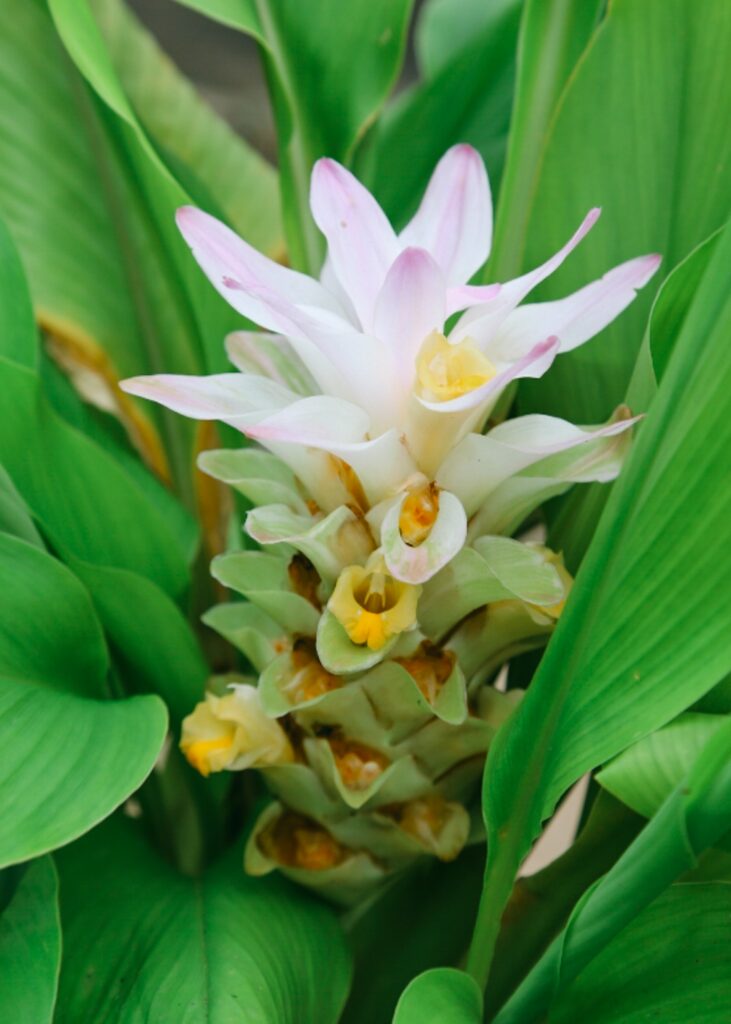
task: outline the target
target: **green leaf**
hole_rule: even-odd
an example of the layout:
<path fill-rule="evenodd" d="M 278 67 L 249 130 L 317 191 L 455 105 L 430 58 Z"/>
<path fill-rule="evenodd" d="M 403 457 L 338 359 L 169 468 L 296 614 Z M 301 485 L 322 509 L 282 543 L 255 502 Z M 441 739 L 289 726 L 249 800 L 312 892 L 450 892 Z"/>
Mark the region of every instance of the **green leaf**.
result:
<path fill-rule="evenodd" d="M 126 570 L 96 566 L 73 559 L 72 567 L 88 589 L 100 620 L 112 646 L 117 667 L 125 682 L 127 691 L 134 693 L 154 692 L 161 696 L 170 710 L 172 719 L 177 723 L 202 699 L 208 668 L 192 629 L 174 602 L 152 581 Z"/>
<path fill-rule="evenodd" d="M 257 1024 L 309 1024 L 334 1024 L 342 1007 L 349 982 L 349 958 L 337 920 L 326 907 L 279 879 L 253 880 L 243 874 L 240 850 L 234 849 L 200 879 L 192 880 L 178 875 L 147 846 L 134 824 L 115 818 L 57 856 L 63 893 L 61 906 L 66 948 L 60 986 L 57 1024 L 131 1024 L 140 1020 L 174 1020 L 180 1024 L 227 1024 L 238 1019 Z"/>
<path fill-rule="evenodd" d="M 544 299 L 561 296 L 600 276 L 620 261 L 649 252 L 661 252 L 668 270 L 727 220 L 731 206 L 731 137 L 719 131 L 716 113 L 731 104 L 731 69 L 727 57 L 731 43 L 731 10 L 725 0 L 711 0 L 701 8 L 690 0 L 617 0 L 610 8 L 569 83 L 548 141 L 525 235 L 525 266 L 535 265 L 565 242 L 590 207 L 602 205 L 602 219 L 581 247 L 581 256 L 572 258 L 540 291 Z M 560 415 L 579 422 L 600 420 L 623 398 L 641 342 L 645 319 L 660 279 L 658 275 L 620 319 L 589 344 L 560 358 L 545 379 L 520 386 L 520 409 Z"/>
<path fill-rule="evenodd" d="M 141 192 L 150 224 L 158 234 L 171 285 L 178 290 L 177 299 L 189 312 L 188 335 L 199 353 L 205 356 L 208 368 L 218 368 L 225 364 L 221 343 L 222 332 L 239 320 L 210 287 L 193 259 L 174 222 L 175 209 L 189 202 L 190 198 L 159 157 L 136 114 L 118 76 L 102 34 L 87 0 L 47 0 L 58 32 L 70 56 L 95 93 L 111 113 L 114 124 L 110 132 L 121 153 L 122 165 L 133 177 Z"/>
<path fill-rule="evenodd" d="M 731 674 L 725 678 L 694 705 L 694 710 L 710 714 L 722 714 L 726 715 L 731 714 Z"/>
<path fill-rule="evenodd" d="M 57 875 L 50 857 L 45 857 L 30 864 L 24 872 L 9 904 L 0 915 L 0 1014 L 3 1020 L 39 1024 L 52 1024 L 61 956 L 61 932 L 57 901 Z"/>
<path fill-rule="evenodd" d="M 42 549 L 44 544 L 34 524 L 27 506 L 19 494 L 6 470 L 0 464 L 0 531 L 20 538 Z"/>
<path fill-rule="evenodd" d="M 497 1024 L 515 1024 L 545 1019 L 545 1012 L 556 994 L 569 986 L 604 948 L 684 871 L 695 866 L 697 856 L 725 836 L 731 827 L 731 760 L 729 756 L 731 721 L 707 743 L 686 777 L 665 802 L 658 813 L 608 873 L 587 892 L 575 909 L 565 931 L 553 944 L 495 1020 Z"/>
<path fill-rule="evenodd" d="M 0 677 L 0 742 L 5 753 L 0 770 L 0 865 L 20 862 L 69 842 L 102 820 L 139 787 L 154 765 L 166 733 L 166 713 L 158 698 L 149 696 L 111 702 L 100 702 L 50 689 L 30 681 Z"/>
<path fill-rule="evenodd" d="M 30 371 L 0 359 L 0 458 L 22 496 L 56 548 L 93 563 L 129 569 L 148 576 L 170 594 L 179 595 L 188 582 L 187 556 L 173 532 L 163 511 L 120 466 L 118 462 L 89 439 L 59 418 L 39 393 L 39 379 Z"/>
<path fill-rule="evenodd" d="M 723 486 L 731 441 L 731 426 L 724 410 L 731 383 L 731 351 L 727 341 L 731 325 L 731 230 L 725 230 L 684 325 L 656 399 L 612 495 L 559 624 L 523 703 L 491 748 L 487 766 L 484 802 L 490 853 L 481 921 L 474 948 L 480 971 L 489 958 L 498 918 L 522 857 L 561 794 L 583 774 L 676 716 L 718 682 L 731 669 L 731 652 L 725 639 L 731 614 L 731 593 L 723 568 L 731 537 L 731 523 Z M 698 529 L 698 509 L 703 515 L 703 529 Z"/>
<path fill-rule="evenodd" d="M 603 5 L 602 0 L 556 0 L 550 5 L 538 0 L 527 0 L 523 6 L 518 52 L 518 69 L 506 164 L 497 213 L 493 251 L 488 267 L 491 279 L 503 279 L 517 275 L 520 269 L 530 205 L 550 125 L 562 93 L 594 29 Z"/>
<path fill-rule="evenodd" d="M 516 40 L 520 14 L 519 0 L 501 0 L 500 4 L 472 3 L 466 11 L 464 0 L 427 4 L 419 22 L 419 36 L 425 55 L 425 80 L 403 93 L 385 112 L 358 155 L 358 168 L 395 224 L 402 227 L 416 208 L 436 162 L 451 145 L 463 142 L 472 143 L 485 160 L 495 195 L 501 178 L 514 85 Z"/>
<path fill-rule="evenodd" d="M 438 1024 L 447 1020 L 452 1024 L 479 1024 L 482 1020 L 482 993 L 473 978 L 461 971 L 451 968 L 435 968 L 415 978 L 405 990 L 396 1008 L 393 1024 Z"/>
<path fill-rule="evenodd" d="M 160 234 L 141 191 L 144 176 L 122 153 L 122 140 L 67 58 L 43 0 L 7 0 L 0 9 L 0 211 L 11 228 L 27 270 L 37 318 L 49 335 L 54 352 L 74 374 L 86 373 L 87 391 L 91 380 L 97 398 L 113 408 L 148 460 L 163 476 L 170 475 L 168 459 L 183 494 L 190 486 L 191 427 L 161 410 L 144 410 L 115 389 L 119 378 L 133 373 L 169 370 L 194 373 L 202 369 L 202 345 L 187 299 L 169 264 Z M 164 449 L 156 428 L 163 430 Z"/>
<path fill-rule="evenodd" d="M 178 0 L 184 4 L 251 35 L 262 45 L 277 125 L 285 223 L 293 265 L 317 273 L 322 260 L 322 241 L 308 212 L 309 172 L 316 159 L 324 155 L 347 161 L 357 141 L 376 116 L 396 80 L 403 57 L 408 21 L 413 0 L 351 0 L 346 5 L 339 0 L 321 0 L 316 6 L 290 0 Z"/>
<path fill-rule="evenodd" d="M 480 0 L 429 0 L 422 7 L 414 32 L 414 44 L 418 65 L 424 78 L 431 79 L 479 35 L 489 30 L 493 31 L 506 11 L 514 8 L 518 11 L 523 0 L 495 0 L 490 4 L 485 4 Z"/>
<path fill-rule="evenodd" d="M 0 636 L 0 671 L 8 675 L 20 675 L 61 690 L 70 690 L 85 696 L 96 697 L 105 695 L 105 678 L 108 668 L 108 657 L 103 635 L 87 592 L 70 571 L 44 551 L 20 539 L 2 533 L 0 537 L 0 577 L 4 581 L 0 593 L 0 620 L 4 624 Z"/>
<path fill-rule="evenodd" d="M 83 372 L 100 400 L 113 407 L 147 460 L 164 476 L 171 476 L 192 505 L 191 466 L 192 426 L 165 410 L 142 406 L 118 392 L 118 378 L 142 372 L 200 372 L 204 367 L 224 369 L 223 334 L 240 321 L 207 283 L 174 226 L 174 208 L 192 200 L 174 175 L 192 186 L 196 200 L 210 209 L 209 192 L 221 189 L 223 209 L 245 235 L 266 246 L 270 228 L 279 234 L 277 205 L 267 207 L 266 195 L 274 199 L 273 173 L 203 104 L 129 17 L 109 0 L 99 0 L 109 51 L 86 3 L 53 3 L 53 13 L 72 52 L 110 106 L 92 93 L 69 60 L 43 0 L 7 0 L 0 12 L 0 209 L 14 233 L 28 271 L 37 316 L 50 335 L 53 352 L 78 379 Z M 116 75 L 112 54 L 134 99 L 143 91 L 149 104 L 141 124 Z M 254 197 L 257 204 L 245 218 L 243 203 Z"/>
<path fill-rule="evenodd" d="M 558 999 L 549 1016 L 550 1024 L 573 1024 L 577 1021 L 590 1020 L 595 1024 L 641 1024 L 652 1019 L 668 1024 L 720 1024 L 726 1017 L 731 996 L 731 982 L 728 965 L 728 926 L 731 915 L 731 885 L 721 882 L 712 883 L 674 885 L 623 931 L 579 977 L 570 989 Z"/>
<path fill-rule="evenodd" d="M 638 813 L 651 818 L 673 789 L 686 774 L 710 737 L 724 725 L 725 717 L 718 715 L 687 713 L 623 751 L 597 774 L 597 780 L 603 787 Z"/>
<path fill-rule="evenodd" d="M 228 127 L 203 100 L 162 51 L 152 35 L 145 29 L 121 0 L 91 0 L 92 8 L 107 45 L 116 72 L 133 109 L 163 161 L 195 201 L 213 212 L 220 211 L 230 225 L 253 246 L 273 257 L 281 254 L 283 244 L 277 173 L 271 166 Z"/>
<path fill-rule="evenodd" d="M 0 766 L 0 865 L 26 860 L 77 837 L 115 809 L 148 775 L 160 750 L 166 730 L 166 711 L 154 696 L 119 702 L 103 702 L 92 698 L 105 693 L 108 658 L 103 635 L 88 595 L 74 575 L 46 552 L 18 538 L 0 534 L 0 575 L 5 585 L 0 596 L 3 627 L 0 643 L 0 745 L 5 753 Z"/>
<path fill-rule="evenodd" d="M 2 284 L 2 302 L 0 302 L 0 354 L 29 367 L 34 367 L 37 361 L 38 341 L 33 322 L 33 311 L 22 265 L 12 238 L 4 223 L 0 218 L 0 280 Z"/>
<path fill-rule="evenodd" d="M 690 252 L 673 270 L 662 284 L 652 308 L 646 334 L 656 381 L 662 379 L 671 355 L 693 303 L 693 300 L 716 249 L 722 231 L 720 227 Z M 638 404 L 638 411 L 645 411 Z"/>

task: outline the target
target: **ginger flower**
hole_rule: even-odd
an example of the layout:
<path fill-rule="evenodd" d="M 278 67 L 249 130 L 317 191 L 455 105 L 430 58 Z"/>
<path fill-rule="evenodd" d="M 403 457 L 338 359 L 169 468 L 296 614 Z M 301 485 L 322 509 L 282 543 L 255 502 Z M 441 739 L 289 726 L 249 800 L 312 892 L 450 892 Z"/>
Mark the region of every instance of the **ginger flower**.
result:
<path fill-rule="evenodd" d="M 268 717 L 262 709 L 258 689 L 248 685 L 234 685 L 232 693 L 219 697 L 209 693 L 183 721 L 180 747 L 190 764 L 204 776 L 227 769 L 234 770 L 290 763 L 295 757 L 287 735 L 277 721 Z"/>
<path fill-rule="evenodd" d="M 187 206 L 178 212 L 178 226 L 213 286 L 243 316 L 271 333 L 236 332 L 227 339 L 228 354 L 239 372 L 197 377 L 162 375 L 126 380 L 124 389 L 197 419 L 221 419 L 260 443 L 288 467 L 308 496 L 313 523 L 344 505 L 367 517 L 392 577 L 414 584 L 425 582 L 453 558 L 474 531 L 471 522 L 499 486 L 538 463 L 626 431 L 634 423 L 630 416 L 583 429 L 548 415 L 519 417 L 483 435 L 490 412 L 507 386 L 519 378 L 543 376 L 556 357 L 585 343 L 617 317 L 654 273 L 660 258 L 652 254 L 630 260 L 559 301 L 522 304 L 529 293 L 559 267 L 595 224 L 600 211 L 591 209 L 570 239 L 543 264 L 508 282 L 476 286 L 469 283 L 489 255 L 492 229 L 491 191 L 481 157 L 468 145 L 456 145 L 439 161 L 413 220 L 397 235 L 371 193 L 346 169 L 331 159 L 320 159 L 312 169 L 311 213 L 327 241 L 328 253 L 319 281 L 265 258 L 210 214 Z M 415 544 L 399 529 L 402 507 L 415 477 L 438 486 L 439 500 L 432 523 Z M 526 484 L 501 497 L 500 513 L 506 521 L 526 507 Z M 257 509 L 253 537 L 273 538 L 266 517 L 282 522 L 281 505 Z M 571 477 L 560 458 L 557 465 L 563 480 L 610 479 L 611 475 Z M 548 471 L 542 474 L 545 491 L 552 492 Z"/>
<path fill-rule="evenodd" d="M 363 645 L 374 651 L 382 649 L 390 638 L 415 626 L 417 603 L 422 588 L 404 583 L 390 576 L 380 553 L 376 552 L 369 560 L 365 567 L 354 565 L 347 568 L 341 573 L 328 603 L 328 609 L 341 624 L 354 644 Z"/>
<path fill-rule="evenodd" d="M 262 852 L 277 863 L 312 871 L 325 871 L 335 867 L 346 859 L 348 852 L 324 827 L 300 814 L 286 812 L 269 824 L 256 841 Z"/>

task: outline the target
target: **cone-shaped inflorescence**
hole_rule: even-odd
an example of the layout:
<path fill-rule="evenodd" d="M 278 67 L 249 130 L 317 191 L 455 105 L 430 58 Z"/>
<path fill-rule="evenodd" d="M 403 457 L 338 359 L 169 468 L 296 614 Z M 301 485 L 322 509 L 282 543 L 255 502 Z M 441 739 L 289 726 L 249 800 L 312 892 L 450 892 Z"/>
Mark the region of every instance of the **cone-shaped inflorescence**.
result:
<path fill-rule="evenodd" d="M 254 768 L 262 772 L 275 798 L 254 827 L 246 853 L 246 869 L 256 874 L 277 869 L 341 902 L 353 902 L 421 856 L 452 859 L 480 833 L 479 816 L 471 813 L 487 748 L 520 694 L 495 688 L 496 675 L 512 657 L 547 642 L 572 582 L 556 553 L 513 538 L 543 502 L 580 482 L 612 480 L 620 470 L 634 420 L 624 406 L 604 425 L 582 427 L 541 414 L 500 421 L 494 415 L 507 386 L 522 377 L 541 377 L 561 353 L 582 345 L 622 312 L 659 265 L 656 255 L 631 260 L 561 301 L 522 305 L 523 299 L 564 261 L 595 223 L 600 211 L 592 209 L 565 246 L 541 265 L 507 284 L 469 285 L 489 253 L 492 216 L 488 181 L 480 157 L 467 146 L 456 146 L 439 162 L 418 212 L 399 236 L 361 183 L 335 162 L 321 159 L 312 171 L 312 216 L 328 241 L 328 257 L 319 282 L 269 261 L 211 216 L 190 208 L 179 211 L 179 226 L 204 272 L 236 310 L 271 333 L 238 332 L 227 339 L 228 356 L 239 372 L 198 378 L 163 375 L 126 381 L 123 388 L 194 418 L 222 420 L 258 443 L 256 448 L 207 452 L 199 463 L 206 472 L 240 491 L 251 504 L 244 528 L 260 548 L 221 556 L 212 563 L 215 578 L 245 599 L 212 608 L 205 620 L 244 653 L 257 678 L 219 681 L 184 723 L 182 748 L 201 773 Z"/>
<path fill-rule="evenodd" d="M 201 772 L 259 768 L 276 799 L 261 815 L 248 841 L 246 869 L 255 875 L 276 869 L 342 903 L 357 900 L 390 875 L 425 855 L 449 861 L 481 833 L 479 814 L 471 813 L 490 738 L 518 701 L 520 691 L 501 692 L 493 686 L 497 672 L 511 656 L 546 643 L 571 584 L 559 559 L 545 548 L 497 536 L 481 536 L 424 584 L 407 584 L 391 575 L 363 511 L 344 507 L 333 528 L 291 478 L 292 502 L 259 509 L 279 518 L 296 515 L 294 498 L 311 509 L 307 528 L 264 551 L 242 551 L 215 558 L 211 571 L 220 582 L 247 599 L 213 607 L 204 620 L 243 652 L 259 678 L 233 685 L 223 680 L 184 722 L 182 748 Z M 275 473 L 272 456 L 249 450 L 207 453 L 202 465 L 246 493 L 262 496 Z M 274 491 L 280 498 L 286 467 L 280 465 Z M 415 552 L 429 535 L 412 540 Z"/>

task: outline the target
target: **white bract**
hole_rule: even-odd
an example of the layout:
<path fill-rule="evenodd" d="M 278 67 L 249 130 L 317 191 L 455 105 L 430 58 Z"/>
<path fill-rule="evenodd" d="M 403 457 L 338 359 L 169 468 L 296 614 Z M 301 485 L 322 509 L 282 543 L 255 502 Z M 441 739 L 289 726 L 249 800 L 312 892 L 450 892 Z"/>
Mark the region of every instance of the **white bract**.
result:
<path fill-rule="evenodd" d="M 506 284 L 470 285 L 469 281 L 489 255 L 492 224 L 490 190 L 481 157 L 467 145 L 449 149 L 436 168 L 415 217 L 398 235 L 372 196 L 346 169 L 330 159 L 319 160 L 312 173 L 311 213 L 329 245 L 320 281 L 268 260 L 210 215 L 191 207 L 179 210 L 178 226 L 212 284 L 240 314 L 272 333 L 238 332 L 227 339 L 227 352 L 239 372 L 202 377 L 162 375 L 127 380 L 124 389 L 197 419 L 219 419 L 241 430 L 284 462 L 301 482 L 311 502 L 303 515 L 301 497 L 271 506 L 272 528 L 266 506 L 257 510 L 256 539 L 313 546 L 311 531 L 343 504 L 365 516 L 390 573 L 403 582 L 423 584 L 456 555 L 469 536 L 512 530 L 534 506 L 578 480 L 610 479 L 618 472 L 623 448 L 616 439 L 634 420 L 622 412 L 603 426 L 581 428 L 548 416 L 525 416 L 482 432 L 502 392 L 514 379 L 543 376 L 557 356 L 586 342 L 620 314 L 657 269 L 659 257 L 651 254 L 628 261 L 561 301 L 520 305 L 531 290 L 558 268 L 596 222 L 600 210 L 592 209 L 564 247 L 539 267 Z M 352 533 L 360 564 L 371 550 Z M 462 314 L 447 335 L 444 323 L 457 312 Z"/>

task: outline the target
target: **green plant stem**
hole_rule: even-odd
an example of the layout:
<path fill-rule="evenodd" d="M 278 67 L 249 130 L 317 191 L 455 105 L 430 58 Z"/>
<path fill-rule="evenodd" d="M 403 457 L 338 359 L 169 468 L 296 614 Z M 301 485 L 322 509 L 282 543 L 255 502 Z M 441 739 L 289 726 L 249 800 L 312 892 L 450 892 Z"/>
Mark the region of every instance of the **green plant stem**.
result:
<path fill-rule="evenodd" d="M 514 865 L 515 857 L 509 847 L 503 846 L 499 855 L 495 858 L 492 874 L 492 886 L 483 888 L 479 905 L 475 927 L 466 962 L 466 970 L 474 979 L 483 992 L 486 988 L 501 925 L 503 913 L 507 905 L 515 876 Z"/>

